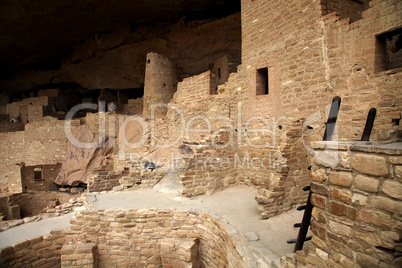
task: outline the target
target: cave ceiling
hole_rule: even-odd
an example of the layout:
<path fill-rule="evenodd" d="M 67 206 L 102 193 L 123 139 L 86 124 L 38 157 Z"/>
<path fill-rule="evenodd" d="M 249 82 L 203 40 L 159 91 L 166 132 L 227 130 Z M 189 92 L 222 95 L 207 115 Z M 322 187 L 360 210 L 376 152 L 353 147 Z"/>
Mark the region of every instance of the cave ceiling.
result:
<path fill-rule="evenodd" d="M 62 1 L 48 0 L 35 1 L 27 0 L 2 0 L 0 12 L 0 69 L 4 75 L 27 68 L 39 68 L 60 61 L 61 57 L 71 52 L 72 47 L 81 43 L 95 34 L 111 32 L 122 27 L 157 23 L 155 22 L 174 23 L 185 16 L 189 19 L 200 19 L 219 18 L 240 11 L 240 1 L 222 0 L 135 0 L 128 1 L 120 0 L 66 0 Z"/>

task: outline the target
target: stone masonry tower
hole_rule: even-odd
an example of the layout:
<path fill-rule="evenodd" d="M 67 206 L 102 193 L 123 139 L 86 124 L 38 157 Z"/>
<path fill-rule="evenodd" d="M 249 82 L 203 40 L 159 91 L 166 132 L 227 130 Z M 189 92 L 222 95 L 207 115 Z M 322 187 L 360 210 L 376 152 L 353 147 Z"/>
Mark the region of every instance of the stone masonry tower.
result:
<path fill-rule="evenodd" d="M 155 53 L 147 53 L 147 59 L 145 75 L 144 96 L 143 116 L 147 117 L 151 117 L 151 109 L 152 105 L 157 104 L 167 104 L 172 98 L 177 89 L 178 77 L 178 73 L 175 64 L 171 63 L 165 56 Z M 167 109 L 166 107 L 155 107 L 154 112 L 156 116 L 166 115 Z"/>

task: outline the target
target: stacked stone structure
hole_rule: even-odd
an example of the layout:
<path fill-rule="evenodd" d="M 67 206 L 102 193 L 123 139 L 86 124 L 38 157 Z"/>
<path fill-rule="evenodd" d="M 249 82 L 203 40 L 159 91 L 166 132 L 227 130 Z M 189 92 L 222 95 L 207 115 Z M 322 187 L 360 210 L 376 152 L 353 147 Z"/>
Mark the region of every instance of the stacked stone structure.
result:
<path fill-rule="evenodd" d="M 401 216 L 401 130 L 402 98 L 400 52 L 393 54 L 389 50 L 402 26 L 402 3 L 396 0 L 361 0 L 311 1 L 241 0 L 242 45 L 241 64 L 234 68 L 237 59 L 229 54 L 210 61 L 208 70 L 192 76 L 184 76 L 183 63 L 176 55 L 165 55 L 149 52 L 145 63 L 144 97 L 120 106 L 114 111 L 88 114 L 84 118 L 71 120 L 74 129 L 85 123 L 93 134 L 103 134 L 114 141 L 110 152 L 92 173 L 88 182 L 88 190 L 96 192 L 141 187 L 153 187 L 175 164 L 184 196 L 191 196 L 212 193 L 236 184 L 251 185 L 259 191 L 256 200 L 263 219 L 272 217 L 306 202 L 307 195 L 302 187 L 311 185 L 314 208 L 311 229 L 313 233 L 312 243 L 304 250 L 282 259 L 283 265 L 290 267 L 328 266 L 333 267 L 371 266 L 375 267 L 400 266 Z M 2 251 L 2 263 L 41 265 L 40 257 L 69 268 L 88 261 L 87 265 L 136 265 L 153 267 L 189 265 L 211 267 L 242 267 L 248 263 L 222 225 L 206 214 L 167 210 L 125 211 L 105 211 L 85 211 L 72 222 L 70 230 L 32 241 L 26 241 Z M 25 131 L 0 133 L 0 145 L 6 152 L 0 160 L 0 192 L 23 192 L 27 181 L 22 178 L 21 167 L 39 168 L 64 162 L 68 143 L 62 120 L 44 120 L 43 113 L 49 96 L 41 96 L 8 104 L 4 110 L 10 118 L 20 117 Z M 336 95 L 342 99 L 333 140 L 338 142 L 316 142 L 322 140 L 331 102 Z M 371 136 L 373 143 L 355 142 L 361 139 L 368 111 L 376 107 L 377 115 Z M 169 105 L 159 111 L 154 121 L 150 117 L 153 104 Z M 135 112 L 133 122 L 125 124 Z M 198 246 L 200 255 L 193 253 Z M 102 88 L 104 98 L 108 91 Z M 162 163 L 163 156 L 170 160 Z M 141 146 L 129 146 L 139 142 Z"/>

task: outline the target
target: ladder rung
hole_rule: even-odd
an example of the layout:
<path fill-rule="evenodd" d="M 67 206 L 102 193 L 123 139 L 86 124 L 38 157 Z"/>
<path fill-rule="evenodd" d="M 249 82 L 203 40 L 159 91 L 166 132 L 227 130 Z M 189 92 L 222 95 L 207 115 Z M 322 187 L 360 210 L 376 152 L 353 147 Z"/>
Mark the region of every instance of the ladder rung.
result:
<path fill-rule="evenodd" d="M 305 186 L 303 189 L 303 191 L 310 191 L 311 187 L 309 186 Z"/>
<path fill-rule="evenodd" d="M 294 226 L 296 228 L 300 228 L 301 227 L 301 223 L 295 223 Z"/>
<path fill-rule="evenodd" d="M 306 206 L 307 205 L 302 205 L 303 206 L 299 206 L 297 209 L 298 211 L 305 210 Z"/>
<path fill-rule="evenodd" d="M 288 242 L 286 243 L 291 244 L 295 244 L 297 240 L 298 239 L 290 239 L 286 241 Z"/>

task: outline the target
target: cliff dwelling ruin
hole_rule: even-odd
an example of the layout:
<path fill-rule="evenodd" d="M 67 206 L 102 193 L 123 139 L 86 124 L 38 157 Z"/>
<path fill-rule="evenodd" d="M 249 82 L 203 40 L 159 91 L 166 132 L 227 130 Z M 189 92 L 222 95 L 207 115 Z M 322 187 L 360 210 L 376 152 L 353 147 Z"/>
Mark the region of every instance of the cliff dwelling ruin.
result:
<path fill-rule="evenodd" d="M 402 267 L 402 0 L 240 0 L 75 1 L 4 1 L 0 13 L 0 207 L 0 267 L 262 267 Z"/>

